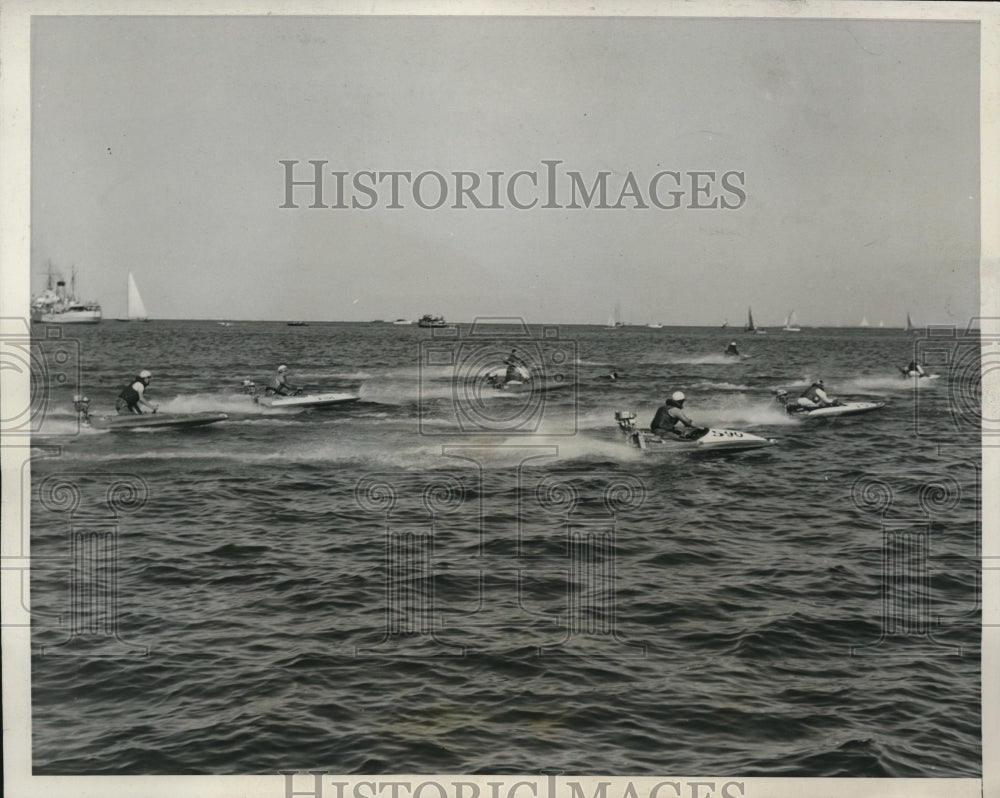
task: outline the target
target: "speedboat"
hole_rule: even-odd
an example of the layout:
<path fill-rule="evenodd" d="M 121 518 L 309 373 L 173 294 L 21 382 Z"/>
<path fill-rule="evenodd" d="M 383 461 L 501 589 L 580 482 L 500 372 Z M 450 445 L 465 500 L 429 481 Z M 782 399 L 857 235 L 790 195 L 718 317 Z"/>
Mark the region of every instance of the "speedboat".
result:
<path fill-rule="evenodd" d="M 309 393 L 298 392 L 291 395 L 281 395 L 267 392 L 251 380 L 243 380 L 243 386 L 244 392 L 251 396 L 255 402 L 261 406 L 274 409 L 287 408 L 313 408 L 330 406 L 358 401 L 360 395 L 343 392 Z"/>
<path fill-rule="evenodd" d="M 573 383 L 559 375 L 554 375 L 550 377 L 543 375 L 533 376 L 527 367 L 519 364 L 514 366 L 509 373 L 507 365 L 492 369 L 485 373 L 483 383 L 486 388 L 498 391 L 529 393 L 545 392 L 569 387 Z"/>
<path fill-rule="evenodd" d="M 776 402 L 780 404 L 789 415 L 803 418 L 844 416 L 865 413 L 880 409 L 885 406 L 886 402 L 871 402 L 859 401 L 841 402 L 837 399 L 833 405 L 811 409 L 800 405 L 789 399 L 787 391 L 779 390 L 776 394 Z"/>
<path fill-rule="evenodd" d="M 714 451 L 735 451 L 761 448 L 771 446 L 777 443 L 776 439 L 762 437 L 748 432 L 721 428 L 706 428 L 699 430 L 689 437 L 672 437 L 666 438 L 656 435 L 647 429 L 640 429 L 636 424 L 636 413 L 629 411 L 615 411 L 615 418 L 626 442 L 629 446 L 646 451 L 680 451 L 687 450 L 703 452 Z"/>
<path fill-rule="evenodd" d="M 78 395 L 74 397 L 74 407 L 82 424 L 97 429 L 117 431 L 164 428 L 187 428 L 208 425 L 229 419 L 226 413 L 209 412 L 182 414 L 160 413 L 156 412 L 140 414 L 92 415 L 89 410 L 90 400 L 87 396 Z"/>
<path fill-rule="evenodd" d="M 940 375 L 936 374 L 930 374 L 926 372 L 908 368 L 909 367 L 900 367 L 900 370 L 904 379 L 914 378 L 925 379 L 939 379 Z"/>

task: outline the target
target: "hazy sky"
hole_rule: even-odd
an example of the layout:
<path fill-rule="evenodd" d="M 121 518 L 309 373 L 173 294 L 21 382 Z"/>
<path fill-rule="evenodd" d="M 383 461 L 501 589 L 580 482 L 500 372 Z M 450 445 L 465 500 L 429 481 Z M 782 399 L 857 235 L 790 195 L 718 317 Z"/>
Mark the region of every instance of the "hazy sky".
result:
<path fill-rule="evenodd" d="M 532 322 L 605 323 L 618 302 L 627 321 L 672 324 L 742 324 L 749 304 L 759 324 L 776 325 L 794 308 L 802 325 L 902 323 L 908 309 L 917 323 L 962 323 L 978 313 L 979 212 L 979 29 L 975 23 L 700 19 L 45 17 L 34 19 L 32 33 L 32 288 L 41 289 L 48 260 L 67 272 L 75 263 L 81 295 L 102 301 L 107 318 L 125 314 L 126 274 L 134 272 L 152 318 L 372 320 L 440 313 L 454 320 L 513 314 Z M 298 160 L 297 180 L 312 176 L 309 160 L 326 160 L 325 172 L 346 172 L 347 199 L 371 200 L 350 183 L 361 172 L 437 172 L 452 182 L 447 202 L 436 211 L 418 207 L 410 183 L 400 182 L 400 208 L 390 208 L 389 182 L 378 183 L 375 208 L 310 208 L 311 189 L 295 188 L 296 209 L 286 208 L 283 160 Z M 629 195 L 618 208 L 546 208 L 544 160 L 560 160 L 558 205 L 569 205 L 570 170 L 589 186 L 605 171 L 612 206 L 631 172 L 648 208 Z M 693 197 L 689 184 L 678 209 L 660 209 L 648 201 L 649 181 L 660 172 L 716 172 L 708 193 Z M 453 208 L 455 171 L 471 172 L 483 181 L 477 196 L 490 205 L 489 172 L 502 172 L 499 208 Z M 538 173 L 539 189 L 519 177 L 514 197 L 532 209 L 513 208 L 503 182 L 519 171 Z M 725 172 L 741 172 L 744 201 L 719 186 Z M 439 190 L 433 175 L 422 184 L 422 200 L 432 205 Z M 658 184 L 664 205 L 675 187 L 668 176 Z M 691 208 L 715 198 L 739 208 Z M 336 202 L 334 178 L 328 177 L 323 201 Z"/>

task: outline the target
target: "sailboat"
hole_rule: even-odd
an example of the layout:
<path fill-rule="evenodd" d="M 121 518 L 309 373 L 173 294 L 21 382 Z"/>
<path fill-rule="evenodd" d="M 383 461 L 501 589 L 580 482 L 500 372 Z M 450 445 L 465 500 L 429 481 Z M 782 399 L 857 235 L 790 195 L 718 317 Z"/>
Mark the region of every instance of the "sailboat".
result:
<path fill-rule="evenodd" d="M 746 325 L 744 328 L 744 332 L 762 334 L 766 331 L 757 327 L 754 323 L 752 313 L 752 309 L 748 307 L 748 320 Z"/>
<path fill-rule="evenodd" d="M 149 321 L 146 310 L 135 280 L 133 274 L 129 271 L 127 286 L 127 318 L 123 319 L 117 319 L 117 321 L 139 321 L 144 322 Z"/>
<path fill-rule="evenodd" d="M 905 331 L 908 333 L 914 333 L 918 332 L 914 326 L 912 322 L 911 317 L 909 312 L 907 312 Z"/>
<path fill-rule="evenodd" d="M 786 317 L 784 325 L 782 330 L 788 332 L 797 332 L 801 331 L 801 327 L 794 326 L 794 311 L 790 311 Z"/>
<path fill-rule="evenodd" d="M 859 323 L 859 327 L 865 328 L 869 327 L 869 323 L 866 317 L 863 317 Z"/>
<path fill-rule="evenodd" d="M 611 329 L 620 328 L 626 326 L 624 322 L 621 319 L 621 307 L 620 303 L 616 303 L 613 315 L 609 316 L 607 328 Z"/>

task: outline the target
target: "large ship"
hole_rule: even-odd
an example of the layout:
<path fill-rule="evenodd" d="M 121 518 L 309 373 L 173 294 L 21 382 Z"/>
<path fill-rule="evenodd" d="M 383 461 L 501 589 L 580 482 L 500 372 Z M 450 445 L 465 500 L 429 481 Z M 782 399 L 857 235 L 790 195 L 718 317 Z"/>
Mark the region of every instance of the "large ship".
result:
<path fill-rule="evenodd" d="M 79 323 L 90 324 L 99 323 L 103 317 L 100 305 L 95 301 L 81 301 L 76 294 L 75 279 L 75 268 L 73 269 L 69 288 L 60 276 L 53 285 L 53 273 L 50 265 L 47 287 L 42 294 L 32 299 L 31 306 L 32 322 L 59 324 Z"/>
<path fill-rule="evenodd" d="M 435 328 L 444 328 L 452 326 L 446 322 L 443 316 L 426 314 L 418 322 L 418 326 L 426 328 L 430 327 Z"/>

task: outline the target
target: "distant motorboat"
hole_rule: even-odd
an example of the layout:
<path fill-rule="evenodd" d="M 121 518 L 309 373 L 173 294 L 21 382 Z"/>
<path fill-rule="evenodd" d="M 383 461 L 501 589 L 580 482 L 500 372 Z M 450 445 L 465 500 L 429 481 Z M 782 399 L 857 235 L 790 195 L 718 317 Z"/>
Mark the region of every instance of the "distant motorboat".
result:
<path fill-rule="evenodd" d="M 646 325 L 649 328 L 659 329 L 663 327 L 663 325 L 659 323 L 655 323 L 651 322 Z"/>
<path fill-rule="evenodd" d="M 291 321 L 286 323 L 288 327 L 289 326 L 295 327 L 308 326 L 308 323 L 303 321 Z"/>
<path fill-rule="evenodd" d="M 412 325 L 414 321 L 400 318 L 390 322 L 394 325 Z"/>
<path fill-rule="evenodd" d="M 445 320 L 443 316 L 438 315 L 425 314 L 418 322 L 418 326 L 425 328 L 446 328 L 451 326 Z"/>

